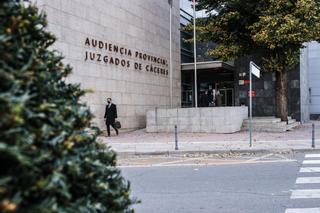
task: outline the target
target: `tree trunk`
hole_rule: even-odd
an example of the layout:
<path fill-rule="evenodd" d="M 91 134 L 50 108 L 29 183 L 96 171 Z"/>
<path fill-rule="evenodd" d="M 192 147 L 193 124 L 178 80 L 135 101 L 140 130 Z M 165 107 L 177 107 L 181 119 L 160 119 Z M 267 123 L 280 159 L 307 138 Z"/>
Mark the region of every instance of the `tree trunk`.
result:
<path fill-rule="evenodd" d="M 277 117 L 281 118 L 282 121 L 288 121 L 288 74 L 286 71 L 282 71 L 280 72 L 276 72 L 276 113 Z"/>

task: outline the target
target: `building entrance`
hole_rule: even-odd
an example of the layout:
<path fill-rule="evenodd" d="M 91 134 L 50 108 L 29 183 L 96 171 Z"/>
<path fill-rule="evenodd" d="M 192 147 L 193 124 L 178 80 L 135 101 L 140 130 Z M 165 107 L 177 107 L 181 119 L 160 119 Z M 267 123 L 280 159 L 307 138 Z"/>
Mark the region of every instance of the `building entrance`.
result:
<path fill-rule="evenodd" d="M 221 89 L 220 92 L 222 96 L 222 106 L 234 106 L 234 89 L 232 88 L 224 88 L 226 89 Z"/>
<path fill-rule="evenodd" d="M 216 65 L 217 62 L 212 62 L 212 64 L 205 63 L 201 64 L 198 64 L 197 75 L 197 91 L 198 107 L 224 106 L 235 106 L 234 83 L 234 71 L 223 67 L 215 67 L 211 68 L 207 65 Z M 182 107 L 195 107 L 194 86 L 194 71 L 192 65 L 187 64 L 182 66 Z"/>
<path fill-rule="evenodd" d="M 219 76 L 215 75 L 213 75 L 216 81 L 211 83 L 205 82 L 200 82 L 200 89 L 199 93 L 200 99 L 205 94 L 213 97 L 209 97 L 209 100 L 212 99 L 211 101 L 212 103 L 208 105 L 211 106 L 234 106 L 234 82 L 232 81 L 225 82 L 219 81 Z M 202 107 L 206 105 L 204 104 L 200 104 L 201 100 L 199 106 Z"/>

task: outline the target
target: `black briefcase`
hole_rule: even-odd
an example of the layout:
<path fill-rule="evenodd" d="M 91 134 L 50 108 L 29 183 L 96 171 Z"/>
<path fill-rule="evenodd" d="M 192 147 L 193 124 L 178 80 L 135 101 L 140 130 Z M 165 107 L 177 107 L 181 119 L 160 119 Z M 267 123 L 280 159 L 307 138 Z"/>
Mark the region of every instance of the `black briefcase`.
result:
<path fill-rule="evenodd" d="M 118 130 L 119 129 L 121 128 L 121 124 L 120 121 L 115 121 L 115 126 Z"/>

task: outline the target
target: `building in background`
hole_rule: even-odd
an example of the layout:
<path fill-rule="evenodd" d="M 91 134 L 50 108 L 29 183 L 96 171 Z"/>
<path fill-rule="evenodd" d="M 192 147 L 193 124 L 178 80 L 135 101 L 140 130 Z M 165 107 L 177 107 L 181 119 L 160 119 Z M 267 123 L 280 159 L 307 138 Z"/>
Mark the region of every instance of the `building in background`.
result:
<path fill-rule="evenodd" d="M 310 119 L 320 119 L 320 44 L 316 42 L 312 42 L 307 44 L 305 49 L 302 50 L 301 59 L 301 68 L 300 72 L 301 80 L 301 107 L 302 117 L 304 121 L 308 121 L 310 117 Z"/>
<path fill-rule="evenodd" d="M 59 0 L 55 1 L 43 0 L 32 0 L 48 14 L 48 27 L 58 38 L 54 48 L 60 50 L 65 57 L 65 62 L 70 63 L 74 70 L 72 76 L 67 80 L 73 83 L 80 83 L 83 88 L 94 90 L 92 94 L 87 95 L 85 100 L 96 117 L 94 121 L 104 129 L 103 116 L 107 97 L 111 97 L 118 106 L 119 119 L 125 129 L 133 129 L 144 128 L 146 123 L 146 111 L 150 109 L 170 107 L 170 88 L 169 57 L 170 53 L 169 16 L 170 6 L 168 1 L 148 0 L 109 0 L 99 1 Z M 203 92 L 218 88 L 222 95 L 221 106 L 233 106 L 248 105 L 248 81 L 249 61 L 253 60 L 258 63 L 258 59 L 246 58 L 232 62 L 222 62 L 205 54 L 208 48 L 214 48 L 214 44 L 209 42 L 197 44 L 198 98 Z M 193 20 L 191 4 L 189 0 L 173 0 L 172 19 L 173 69 L 173 107 L 194 107 L 194 67 L 193 44 L 185 40 L 194 38 L 192 32 L 180 31 L 181 27 L 185 26 Z M 296 67 L 289 75 L 289 115 L 298 120 L 306 121 L 310 118 L 316 118 L 320 113 L 320 87 L 317 83 L 320 79 L 320 45 L 316 43 L 309 43 L 307 49 L 302 51 L 300 67 Z M 253 100 L 253 116 L 274 116 L 276 107 L 275 98 L 275 74 L 264 72 L 261 79 L 254 79 L 253 86 L 256 95 Z M 204 11 L 198 11 L 197 16 L 202 18 L 206 15 Z"/>
<path fill-rule="evenodd" d="M 134 129 L 146 127 L 145 113 L 149 109 L 170 107 L 170 98 L 169 47 L 170 43 L 169 38 L 169 16 L 170 6 L 168 1 L 150 0 L 106 0 L 100 1 L 88 0 L 84 1 L 74 0 L 32 0 L 48 14 L 48 28 L 58 37 L 54 48 L 60 50 L 65 57 L 65 62 L 70 64 L 74 68 L 73 73 L 68 80 L 73 83 L 80 83 L 83 88 L 94 90 L 92 94 L 87 95 L 85 99 L 95 116 L 94 120 L 101 128 L 105 128 L 103 117 L 107 98 L 111 97 L 118 108 L 119 119 L 125 129 Z M 180 53 L 180 13 L 179 1 L 173 0 L 172 16 L 173 78 L 173 106 L 180 107 L 181 100 Z"/>
<path fill-rule="evenodd" d="M 209 42 L 205 43 L 197 43 L 197 59 L 198 97 L 207 91 L 219 88 L 222 95 L 222 106 L 235 106 L 235 94 L 234 83 L 235 67 L 232 62 L 225 62 L 217 60 L 207 55 L 206 52 L 209 48 L 214 48 L 214 44 Z M 182 103 L 181 102 L 182 107 L 191 107 L 195 106 L 194 90 L 194 62 L 193 43 L 185 41 L 193 38 L 193 32 L 187 32 L 183 30 L 181 32 L 181 69 Z M 187 0 L 180 0 L 180 4 L 181 8 L 180 13 L 180 23 L 182 28 L 191 23 L 193 19 L 191 2 Z M 196 15 L 200 18 L 206 16 L 205 11 L 197 11 Z"/>
<path fill-rule="evenodd" d="M 249 100 L 248 93 L 249 87 L 248 83 L 249 75 L 249 61 L 252 60 L 259 64 L 259 59 L 255 58 L 243 58 L 234 62 L 223 62 L 206 55 L 207 48 L 214 48 L 214 44 L 209 43 L 197 43 L 197 50 L 198 94 L 198 101 L 200 96 L 204 91 L 209 91 L 215 88 L 220 90 L 222 94 L 222 106 L 233 106 L 248 105 Z M 318 118 L 320 114 L 320 45 L 314 41 L 308 44 L 306 49 L 302 50 L 301 63 L 291 70 L 289 75 L 288 92 L 288 110 L 290 116 L 300 121 L 308 121 L 310 117 L 314 119 Z M 275 73 L 263 73 L 260 79 L 253 78 L 253 89 L 255 93 L 253 100 L 253 116 L 274 116 L 276 113 L 276 103 L 275 98 L 276 94 L 275 85 Z M 181 51 L 182 107 L 191 107 L 195 106 L 194 99 L 194 66 L 193 47 L 192 43 L 185 42 L 185 39 L 193 39 L 193 33 L 181 31 Z M 191 23 L 193 19 L 192 12 L 191 2 L 187 0 L 180 0 L 181 9 L 180 14 L 180 20 L 181 28 Z M 196 17 L 205 17 L 206 15 L 204 11 L 198 11 Z"/>
<path fill-rule="evenodd" d="M 311 119 L 319 119 L 320 115 L 320 44 L 315 42 L 310 42 L 312 43 L 309 43 L 307 48 L 308 54 L 308 77 L 310 101 L 310 109 L 309 107 Z"/>

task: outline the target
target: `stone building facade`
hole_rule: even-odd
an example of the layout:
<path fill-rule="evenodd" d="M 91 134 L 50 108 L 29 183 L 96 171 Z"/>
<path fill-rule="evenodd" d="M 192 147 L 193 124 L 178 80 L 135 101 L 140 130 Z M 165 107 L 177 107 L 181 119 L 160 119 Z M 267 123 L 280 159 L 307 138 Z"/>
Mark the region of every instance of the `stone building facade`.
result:
<path fill-rule="evenodd" d="M 320 44 L 316 42 L 311 42 L 307 44 L 305 48 L 301 51 L 300 63 L 301 62 L 300 70 L 301 86 L 301 115 L 303 121 L 307 121 L 310 119 L 320 119 Z"/>
<path fill-rule="evenodd" d="M 261 71 L 261 78 L 252 77 L 252 85 L 255 95 L 252 99 L 253 116 L 261 117 L 268 116 L 276 116 L 276 78 L 274 72 L 267 72 Z M 249 98 L 248 94 L 249 88 L 249 84 L 244 84 L 240 85 L 239 82 L 245 80 L 249 79 L 249 63 L 251 60 L 259 64 L 259 60 L 251 58 L 243 58 L 235 62 L 236 72 L 234 73 L 235 85 L 235 106 L 244 105 L 249 105 Z M 300 98 L 301 88 L 300 81 L 299 64 L 296 67 L 288 72 L 288 115 L 293 118 L 299 121 L 301 120 L 301 103 Z"/>
<path fill-rule="evenodd" d="M 88 0 L 84 1 L 78 0 L 34 0 L 38 6 L 46 12 L 48 17 L 48 29 L 56 35 L 57 41 L 54 48 L 60 51 L 65 57 L 65 62 L 70 64 L 73 68 L 73 73 L 68 80 L 73 83 L 80 83 L 83 88 L 94 91 L 87 95 L 85 99 L 95 116 L 95 121 L 100 127 L 104 128 L 103 116 L 107 97 L 111 97 L 118 108 L 119 119 L 125 129 L 135 129 L 145 127 L 145 120 L 146 111 L 157 107 L 166 108 L 170 106 L 170 97 L 169 40 L 169 16 L 170 6 L 167 1 L 151 0 Z M 173 94 L 173 106 L 179 107 L 181 102 L 180 44 L 179 15 L 180 8 L 178 0 L 173 0 L 172 14 L 172 44 L 173 54 L 172 58 Z"/>

